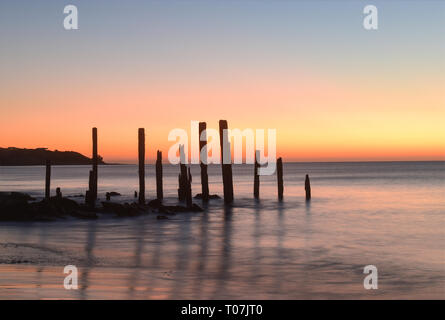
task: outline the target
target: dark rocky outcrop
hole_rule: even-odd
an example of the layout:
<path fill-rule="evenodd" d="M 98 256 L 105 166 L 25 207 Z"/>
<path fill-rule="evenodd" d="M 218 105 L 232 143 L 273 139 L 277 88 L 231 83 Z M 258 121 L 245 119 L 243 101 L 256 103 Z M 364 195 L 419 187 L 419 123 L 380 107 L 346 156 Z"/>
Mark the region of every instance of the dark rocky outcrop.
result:
<path fill-rule="evenodd" d="M 117 192 L 106 192 L 106 200 L 109 201 L 110 201 L 112 196 L 121 196 L 121 194 Z"/>
<path fill-rule="evenodd" d="M 194 203 L 191 207 L 177 205 L 163 205 L 161 200 L 156 199 L 151 201 L 146 205 L 140 205 L 137 203 L 119 203 L 108 201 L 101 202 L 102 206 L 94 208 L 85 204 L 81 204 L 60 194 L 49 199 L 44 199 L 38 202 L 27 194 L 16 192 L 0 192 L 0 221 L 49 221 L 71 217 L 82 219 L 98 219 L 98 213 L 112 213 L 119 217 L 130 217 L 148 213 L 150 209 L 154 210 L 160 214 L 158 219 L 164 219 L 165 215 L 183 212 L 200 212 L 204 210 Z"/>
<path fill-rule="evenodd" d="M 208 195 L 208 199 L 221 199 L 221 197 L 215 194 L 210 194 L 212 195 Z M 199 193 L 195 195 L 194 198 L 197 199 L 203 199 L 203 197 L 202 193 Z"/>
<path fill-rule="evenodd" d="M 58 196 L 53 197 L 36 202 L 28 202 L 34 200 L 31 196 L 21 193 L 11 192 L 9 193 L 0 193 L 0 221 L 42 221 L 53 220 L 70 216 L 86 219 L 93 219 L 97 218 L 97 213 L 85 211 L 76 201 Z"/>
<path fill-rule="evenodd" d="M 184 212 L 202 212 L 203 210 L 202 208 L 197 205 L 193 203 L 191 207 L 178 205 L 163 205 L 161 200 L 157 199 L 155 199 L 148 202 L 148 206 L 151 208 L 157 209 L 160 213 L 168 214 L 172 214 Z"/>
<path fill-rule="evenodd" d="M 134 203 L 130 203 L 132 204 L 126 203 L 122 204 L 114 202 L 103 202 L 102 201 L 103 211 L 116 214 L 116 215 L 121 217 L 136 216 L 140 215 L 147 211 L 147 207 Z"/>
<path fill-rule="evenodd" d="M 92 163 L 91 159 L 77 152 L 71 151 L 51 151 L 46 148 L 28 149 L 23 149 L 11 147 L 7 148 L 0 148 L 0 166 L 11 166 L 34 165 L 45 165 L 48 159 L 52 165 L 88 165 Z M 98 164 L 104 164 L 102 157 L 98 156 Z"/>

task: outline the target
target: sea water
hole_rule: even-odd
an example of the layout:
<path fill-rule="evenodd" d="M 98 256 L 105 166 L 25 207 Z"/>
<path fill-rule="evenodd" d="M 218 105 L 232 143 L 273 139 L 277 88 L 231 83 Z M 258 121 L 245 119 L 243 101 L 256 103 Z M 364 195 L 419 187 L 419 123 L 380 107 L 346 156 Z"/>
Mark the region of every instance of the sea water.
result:
<path fill-rule="evenodd" d="M 51 222 L 0 222 L 0 299 L 7 299 L 99 299 L 267 299 L 434 298 L 445 299 L 445 162 L 357 162 L 353 163 L 284 163 L 284 200 L 277 201 L 276 175 L 261 177 L 260 200 L 253 199 L 253 167 L 249 165 L 233 165 L 233 173 L 235 202 L 231 207 L 224 206 L 223 199 L 211 200 L 207 205 L 198 200 L 194 202 L 205 208 L 204 212 L 175 214 L 167 220 L 157 220 L 155 213 L 132 218 L 116 218 L 108 215 L 93 221 L 68 219 Z M 133 194 L 138 185 L 137 165 L 99 165 L 99 196 L 103 201 L 106 192 L 114 191 L 123 194 L 112 201 L 127 202 L 134 201 Z M 0 167 L 0 191 L 22 191 L 38 198 L 43 197 L 45 169 L 42 165 L 26 167 Z M 89 166 L 52 166 L 52 194 L 59 186 L 64 195 L 81 202 L 88 185 Z M 176 203 L 179 167 L 164 165 L 164 194 L 167 203 Z M 76 265 L 79 274 L 77 290 L 66 290 L 63 285 L 65 265 Z M 363 268 L 372 264 L 378 269 L 378 290 L 365 290 Z M 222 196 L 221 167 L 209 166 L 210 193 Z M 154 166 L 146 165 L 147 198 L 152 200 L 156 195 Z M 201 192 L 199 166 L 192 166 L 193 194 Z M 309 173 L 312 189 L 312 201 L 306 202 L 304 196 L 304 175 Z"/>

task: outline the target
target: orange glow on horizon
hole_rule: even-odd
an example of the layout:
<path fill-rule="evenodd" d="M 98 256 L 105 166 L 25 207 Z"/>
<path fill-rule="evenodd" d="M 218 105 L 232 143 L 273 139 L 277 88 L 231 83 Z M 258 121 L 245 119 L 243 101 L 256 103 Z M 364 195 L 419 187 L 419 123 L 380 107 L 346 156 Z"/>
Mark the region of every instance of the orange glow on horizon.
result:
<path fill-rule="evenodd" d="M 304 81 L 282 77 L 280 81 L 270 82 L 240 80 L 236 82 L 222 81 L 209 83 L 173 84 L 167 87 L 143 81 L 135 85 L 114 81 L 109 84 L 97 83 L 64 85 L 59 84 L 49 90 L 44 86 L 21 92 L 9 91 L 0 98 L 1 106 L 11 106 L 6 117 L 0 119 L 1 147 L 47 147 L 52 150 L 74 150 L 90 157 L 91 151 L 91 127 L 96 126 L 99 132 L 99 152 L 107 162 L 135 163 L 137 159 L 137 128 L 145 127 L 148 161 L 152 162 L 158 149 L 167 157 L 168 150 L 173 143 L 167 140 L 169 130 L 176 128 L 182 128 L 190 132 L 190 120 L 206 121 L 208 128 L 218 129 L 218 119 L 228 119 L 229 128 L 277 129 L 277 156 L 282 156 L 285 161 L 429 160 L 445 160 L 445 131 L 442 121 L 445 117 L 444 99 L 440 86 L 422 86 L 408 82 L 396 85 L 385 84 L 370 86 L 357 85 L 354 81 L 328 81 L 304 76 Z"/>

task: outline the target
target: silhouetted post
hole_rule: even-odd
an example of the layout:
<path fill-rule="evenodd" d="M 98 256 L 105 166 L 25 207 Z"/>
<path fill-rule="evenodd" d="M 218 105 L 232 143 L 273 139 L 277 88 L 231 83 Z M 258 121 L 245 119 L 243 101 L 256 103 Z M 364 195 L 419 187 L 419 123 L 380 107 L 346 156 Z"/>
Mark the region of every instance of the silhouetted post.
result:
<path fill-rule="evenodd" d="M 144 206 L 145 202 L 145 132 L 144 128 L 139 128 L 138 133 L 138 145 L 139 167 L 139 204 Z"/>
<path fill-rule="evenodd" d="M 191 187 L 192 177 L 190 171 L 190 167 L 188 167 L 188 169 L 186 181 L 186 203 L 188 208 L 191 208 L 193 203 L 192 202 L 192 191 Z"/>
<path fill-rule="evenodd" d="M 283 199 L 283 188 L 284 190 L 283 183 L 283 168 L 282 159 L 281 157 L 277 159 L 277 176 L 278 194 L 278 199 L 281 200 Z"/>
<path fill-rule="evenodd" d="M 203 148 L 206 146 L 207 142 L 207 136 L 205 131 L 206 129 L 206 122 L 199 122 L 199 133 L 200 141 L 199 139 L 200 155 L 201 178 L 202 194 L 202 200 L 204 201 L 208 201 L 209 197 L 208 172 L 207 171 L 207 152 L 203 152 Z"/>
<path fill-rule="evenodd" d="M 85 198 L 85 203 L 89 206 L 93 208 L 94 208 L 95 202 L 93 191 L 92 192 L 94 185 L 94 172 L 95 171 L 91 170 L 89 172 L 89 188 L 86 193 Z"/>
<path fill-rule="evenodd" d="M 89 190 L 87 190 L 85 196 L 85 203 L 86 205 L 91 207 L 92 202 L 91 201 L 91 191 Z"/>
<path fill-rule="evenodd" d="M 93 180 L 94 180 L 93 178 L 94 174 L 93 170 L 90 170 L 89 173 L 89 182 L 88 186 L 89 186 L 88 190 L 90 191 L 90 196 L 92 196 L 93 184 Z"/>
<path fill-rule="evenodd" d="M 305 186 L 306 200 L 310 200 L 311 198 L 311 191 L 310 180 L 308 174 L 306 174 L 305 182 Z"/>
<path fill-rule="evenodd" d="M 51 171 L 51 162 L 50 160 L 46 160 L 46 168 L 45 185 L 45 199 L 48 200 L 50 199 L 50 189 Z"/>
<path fill-rule="evenodd" d="M 137 191 L 134 191 L 134 198 L 137 198 L 138 196 L 138 195 Z"/>
<path fill-rule="evenodd" d="M 110 201 L 111 200 L 111 196 L 109 192 L 107 192 L 106 195 L 106 201 Z"/>
<path fill-rule="evenodd" d="M 56 190 L 56 197 L 60 199 L 62 198 L 62 193 L 60 187 L 57 187 Z"/>
<path fill-rule="evenodd" d="M 228 134 L 228 125 L 226 120 L 220 120 L 219 123 L 220 143 L 221 151 L 222 173 L 224 194 L 224 199 L 225 203 L 233 203 L 233 181 L 232 174 L 231 155 L 231 151 L 229 139 Z"/>
<path fill-rule="evenodd" d="M 157 152 L 156 171 L 156 182 L 157 194 L 157 198 L 158 200 L 162 200 L 163 198 L 163 177 L 162 158 L 162 152 L 158 150 Z"/>
<path fill-rule="evenodd" d="M 260 166 L 258 162 L 259 155 L 259 151 L 257 149 L 255 152 L 254 175 L 254 198 L 257 199 L 259 198 L 259 193 L 260 181 L 258 173 L 258 169 Z"/>
<path fill-rule="evenodd" d="M 97 136 L 97 129 L 95 126 L 92 130 L 93 151 L 93 155 L 92 159 L 93 165 L 93 173 L 92 188 L 90 189 L 91 195 L 94 201 L 97 199 L 97 195 L 98 189 L 97 185 L 98 175 L 98 157 Z"/>
<path fill-rule="evenodd" d="M 178 198 L 181 202 L 182 198 L 182 194 L 181 183 L 182 182 L 181 179 L 181 174 L 179 174 L 178 177 Z"/>
<path fill-rule="evenodd" d="M 184 145 L 180 145 L 179 147 L 180 157 L 180 173 L 178 178 L 179 182 L 178 197 L 180 201 L 186 200 L 187 186 L 187 179 L 188 179 L 187 175 L 186 158 L 184 149 Z"/>

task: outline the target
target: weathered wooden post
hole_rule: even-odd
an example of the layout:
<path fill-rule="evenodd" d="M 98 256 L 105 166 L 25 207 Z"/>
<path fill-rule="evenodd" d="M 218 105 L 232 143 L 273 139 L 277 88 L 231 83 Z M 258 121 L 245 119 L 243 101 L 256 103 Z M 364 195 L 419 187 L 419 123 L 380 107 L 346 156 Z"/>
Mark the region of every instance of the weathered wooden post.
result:
<path fill-rule="evenodd" d="M 86 190 L 85 200 L 85 204 L 91 207 L 92 208 L 94 208 L 95 204 L 94 193 L 93 195 L 94 181 L 94 172 L 95 171 L 91 170 L 89 172 L 89 187 L 87 191 Z"/>
<path fill-rule="evenodd" d="M 94 173 L 93 170 L 90 170 L 89 173 L 89 189 L 87 189 L 91 192 L 89 193 L 92 194 L 93 188 Z"/>
<path fill-rule="evenodd" d="M 56 197 L 60 199 L 62 198 L 62 193 L 60 187 L 57 187 L 56 190 Z"/>
<path fill-rule="evenodd" d="M 305 182 L 305 186 L 306 200 L 310 200 L 311 198 L 311 189 L 309 176 L 310 175 L 306 174 Z"/>
<path fill-rule="evenodd" d="M 144 205 L 145 203 L 145 132 L 144 128 L 139 128 L 138 131 L 138 149 L 139 171 L 138 169 L 139 177 L 139 196 L 138 201 L 140 205 Z"/>
<path fill-rule="evenodd" d="M 231 155 L 231 151 L 229 139 L 228 134 L 228 125 L 226 120 L 220 120 L 219 123 L 220 143 L 221 151 L 222 173 L 224 194 L 224 203 L 233 203 L 233 181 L 232 174 Z"/>
<path fill-rule="evenodd" d="M 46 160 L 46 168 L 45 185 L 45 199 L 48 200 L 50 199 L 50 189 L 51 171 L 51 162 L 50 160 Z"/>
<path fill-rule="evenodd" d="M 91 207 L 91 202 L 92 204 L 91 200 L 92 196 L 91 195 L 91 191 L 89 190 L 87 190 L 85 194 L 85 203 L 86 205 Z"/>
<path fill-rule="evenodd" d="M 182 185 L 181 172 L 178 176 L 178 200 L 181 201 L 183 200 L 182 193 Z"/>
<path fill-rule="evenodd" d="M 187 194 L 186 196 L 187 190 L 187 181 L 188 177 L 187 176 L 186 157 L 184 149 L 184 145 L 179 145 L 180 159 L 180 173 L 178 178 L 179 186 L 178 193 L 178 197 L 180 201 L 186 200 Z"/>
<path fill-rule="evenodd" d="M 98 157 L 97 136 L 97 129 L 95 126 L 92 130 L 93 150 L 93 154 L 92 158 L 93 166 L 92 164 L 93 174 L 92 187 L 90 190 L 92 194 L 93 195 L 91 195 L 94 201 L 97 199 L 98 185 L 97 187 L 98 175 Z"/>
<path fill-rule="evenodd" d="M 158 150 L 157 152 L 156 169 L 156 182 L 157 198 L 158 200 L 162 200 L 163 198 L 163 177 L 162 158 L 162 152 Z"/>
<path fill-rule="evenodd" d="M 190 170 L 190 167 L 188 167 L 188 169 L 186 181 L 186 203 L 188 208 L 191 208 L 193 204 L 192 201 L 192 190 L 191 188 L 192 178 Z"/>
<path fill-rule="evenodd" d="M 281 200 L 283 199 L 283 189 L 284 191 L 283 182 L 283 168 L 282 159 L 281 157 L 277 159 L 277 176 L 278 194 L 278 199 Z"/>
<path fill-rule="evenodd" d="M 206 129 L 206 122 L 199 122 L 199 133 L 200 141 L 199 139 L 200 157 L 201 178 L 202 194 L 202 200 L 204 201 L 208 201 L 209 197 L 208 172 L 207 169 L 208 169 L 207 164 L 207 150 L 206 146 L 207 142 L 207 136 L 205 131 Z M 205 147 L 205 152 L 202 151 Z"/>
<path fill-rule="evenodd" d="M 255 153 L 254 172 L 254 198 L 257 199 L 259 198 L 259 193 L 260 181 L 258 173 L 258 169 L 260 166 L 258 161 L 259 157 L 259 150 L 256 150 Z"/>

